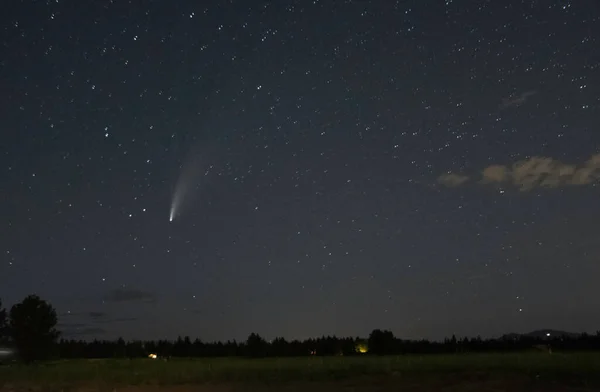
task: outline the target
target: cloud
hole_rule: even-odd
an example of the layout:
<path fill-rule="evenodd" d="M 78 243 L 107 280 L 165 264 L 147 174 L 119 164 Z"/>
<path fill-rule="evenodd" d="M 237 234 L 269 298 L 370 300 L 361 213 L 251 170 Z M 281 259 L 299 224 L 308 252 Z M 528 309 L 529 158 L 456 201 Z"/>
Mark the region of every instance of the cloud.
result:
<path fill-rule="evenodd" d="M 509 170 L 506 166 L 500 165 L 492 165 L 487 167 L 483 170 L 482 177 L 482 183 L 501 183 L 507 180 L 509 174 Z"/>
<path fill-rule="evenodd" d="M 522 191 L 529 191 L 539 187 L 546 188 L 555 188 L 573 185 L 585 185 L 590 184 L 600 178 L 599 174 L 600 166 L 600 154 L 596 154 L 583 164 L 579 166 L 562 162 L 548 157 L 532 157 L 526 160 L 522 160 L 517 162 L 512 165 L 511 179 L 513 185 L 518 187 Z"/>
<path fill-rule="evenodd" d="M 59 328 L 76 329 L 78 329 L 88 327 L 88 324 L 84 323 L 58 323 Z"/>
<path fill-rule="evenodd" d="M 578 169 L 573 173 L 571 181 L 573 185 L 586 185 L 598 180 L 600 177 L 600 153 L 591 156 L 585 164 L 584 166 Z"/>
<path fill-rule="evenodd" d="M 104 318 L 108 315 L 104 312 L 91 311 L 87 313 L 89 314 L 88 315 L 91 319 L 96 320 Z"/>
<path fill-rule="evenodd" d="M 463 184 L 469 180 L 469 176 L 453 173 L 446 173 L 439 176 L 437 180 L 438 183 L 444 185 L 448 187 L 457 187 Z"/>
<path fill-rule="evenodd" d="M 93 320 L 92 322 L 96 325 L 110 325 L 118 323 L 123 323 L 136 321 L 139 319 L 136 317 L 125 317 L 117 318 L 119 317 L 115 318 L 109 318 Z"/>
<path fill-rule="evenodd" d="M 535 95 L 538 92 L 534 90 L 530 91 L 527 91 L 518 96 L 513 95 L 507 98 L 504 98 L 501 103 L 500 106 L 501 109 L 504 109 L 515 106 L 519 106 L 527 101 L 528 97 Z"/>
<path fill-rule="evenodd" d="M 116 318 L 111 321 L 113 322 L 129 322 L 136 321 L 139 319 L 136 317 L 126 317 L 122 318 Z"/>
<path fill-rule="evenodd" d="M 492 184 L 498 186 L 513 186 L 524 192 L 530 191 L 537 188 L 556 188 L 570 186 L 578 186 L 592 184 L 600 179 L 600 153 L 592 155 L 585 163 L 579 165 L 567 163 L 548 157 L 535 156 L 506 165 L 495 164 L 485 167 L 481 172 L 480 184 Z M 438 177 L 438 182 L 448 187 L 457 187 L 468 181 L 469 176 L 447 173 Z"/>
<path fill-rule="evenodd" d="M 102 328 L 91 325 L 85 322 L 58 322 L 58 328 L 63 336 L 69 338 L 69 337 L 84 336 L 94 335 L 95 336 L 104 334 L 107 331 Z"/>
<path fill-rule="evenodd" d="M 552 158 L 538 157 L 531 157 L 530 159 L 518 161 L 512 165 L 512 180 L 515 186 L 519 187 L 523 191 L 527 191 L 539 186 L 546 177 L 555 177 L 554 173 L 555 173 L 557 165 Z"/>
<path fill-rule="evenodd" d="M 103 335 L 107 333 L 105 329 L 97 327 L 78 327 L 74 328 L 64 329 L 61 334 L 66 337 L 72 337 L 79 336 L 77 337 L 86 336 L 94 336 Z"/>
<path fill-rule="evenodd" d="M 68 338 L 95 337 L 106 334 L 107 330 L 103 327 L 110 327 L 122 323 L 137 321 L 137 317 L 111 317 L 108 313 L 100 311 L 82 311 L 80 312 L 67 312 L 60 315 L 58 327 L 64 337 Z M 121 292 L 117 296 L 124 297 L 125 295 Z M 114 297 L 116 289 L 110 292 Z M 143 298 L 149 298 L 149 293 L 144 293 L 147 295 Z"/>
<path fill-rule="evenodd" d="M 129 302 L 133 301 L 150 302 L 156 302 L 156 297 L 154 293 L 136 289 L 120 288 L 112 290 L 106 295 L 105 300 L 109 302 Z"/>

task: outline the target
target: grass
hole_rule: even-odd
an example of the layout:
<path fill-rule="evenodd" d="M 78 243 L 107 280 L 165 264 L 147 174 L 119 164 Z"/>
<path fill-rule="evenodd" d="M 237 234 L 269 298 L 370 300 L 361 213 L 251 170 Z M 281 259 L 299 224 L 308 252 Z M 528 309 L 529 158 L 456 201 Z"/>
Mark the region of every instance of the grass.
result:
<path fill-rule="evenodd" d="M 413 355 L 381 357 L 368 356 L 358 357 L 325 357 L 248 359 L 234 358 L 200 359 L 172 359 L 168 361 L 145 359 L 118 359 L 57 361 L 30 366 L 20 365 L 0 365 L 0 391 L 2 386 L 43 385 L 49 388 L 82 385 L 161 385 L 166 386 L 214 383 L 249 383 L 274 384 L 312 381 L 327 382 L 360 378 L 389 376 L 396 379 L 411 380 L 454 377 L 464 378 L 485 377 L 553 380 L 557 382 L 590 382 L 600 385 L 600 353 L 508 353 L 504 354 L 470 354 L 417 356 Z"/>

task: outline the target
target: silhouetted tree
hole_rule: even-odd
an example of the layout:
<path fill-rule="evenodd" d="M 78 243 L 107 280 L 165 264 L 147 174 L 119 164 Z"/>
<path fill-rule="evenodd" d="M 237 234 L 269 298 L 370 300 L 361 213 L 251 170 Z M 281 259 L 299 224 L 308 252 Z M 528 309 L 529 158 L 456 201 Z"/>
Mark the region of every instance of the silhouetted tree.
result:
<path fill-rule="evenodd" d="M 291 355 L 289 353 L 289 345 L 287 341 L 282 337 L 277 337 L 279 338 L 276 338 L 272 341 L 271 346 L 270 355 L 280 357 Z"/>
<path fill-rule="evenodd" d="M 0 299 L 0 344 L 6 343 L 8 339 L 7 318 L 7 314 L 6 309 L 2 308 L 2 302 Z"/>
<path fill-rule="evenodd" d="M 186 335 L 183 339 L 180 335 L 173 346 L 173 350 L 172 355 L 175 357 L 188 357 L 192 356 L 192 343 L 190 337 Z"/>
<path fill-rule="evenodd" d="M 259 335 L 255 333 L 251 333 L 247 339 L 246 343 L 246 347 L 247 355 L 251 357 L 263 357 L 267 355 L 268 343 Z"/>
<path fill-rule="evenodd" d="M 36 295 L 27 296 L 21 303 L 13 305 L 10 311 L 10 320 L 9 325 L 10 333 L 21 357 L 24 361 L 28 362 L 39 359 L 45 359 L 51 356 L 53 347 L 59 337 L 59 333 L 55 328 L 57 321 L 57 315 L 55 309 L 48 303 Z"/>
<path fill-rule="evenodd" d="M 396 340 L 392 332 L 388 330 L 382 330 L 376 329 L 371 332 L 368 341 L 369 352 L 375 354 L 380 355 L 384 355 L 394 353 L 395 349 L 395 344 Z"/>
<path fill-rule="evenodd" d="M 120 358 L 124 358 L 126 355 L 126 344 L 125 340 L 121 337 L 119 337 L 116 342 L 115 353 L 114 351 L 114 356 Z"/>

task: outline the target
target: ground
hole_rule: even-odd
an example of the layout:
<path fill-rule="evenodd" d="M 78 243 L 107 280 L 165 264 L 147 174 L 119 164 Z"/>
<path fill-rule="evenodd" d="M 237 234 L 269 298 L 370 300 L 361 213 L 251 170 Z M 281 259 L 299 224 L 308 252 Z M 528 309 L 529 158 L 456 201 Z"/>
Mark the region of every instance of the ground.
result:
<path fill-rule="evenodd" d="M 249 391 L 263 392 L 328 391 L 508 391 L 600 391 L 600 353 L 547 354 L 543 353 L 513 353 L 509 354 L 474 354 L 373 357 L 292 358 L 247 360 L 238 358 L 216 359 L 178 359 L 165 362 L 158 360 L 93 360 L 61 361 L 32 366 L 10 365 L 0 366 L 0 392 L 17 391 L 74 391 L 89 392 L 98 391 L 153 392 L 216 392 Z"/>

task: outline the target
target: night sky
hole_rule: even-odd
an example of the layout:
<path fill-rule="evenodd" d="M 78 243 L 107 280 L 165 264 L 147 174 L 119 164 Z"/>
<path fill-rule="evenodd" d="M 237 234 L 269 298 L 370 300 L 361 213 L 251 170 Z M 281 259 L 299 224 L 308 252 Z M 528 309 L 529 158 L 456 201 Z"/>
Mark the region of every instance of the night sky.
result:
<path fill-rule="evenodd" d="M 237 1 L 9 1 L 4 4 L 0 19 L 0 296 L 7 307 L 34 292 L 55 306 L 65 338 L 158 338 L 245 339 L 251 331 L 266 337 L 365 336 L 374 328 L 391 329 L 397 337 L 439 339 L 452 334 L 485 337 L 544 328 L 594 332 L 600 328 L 600 127 L 600 4 L 596 1 L 431 0 L 397 1 Z"/>

